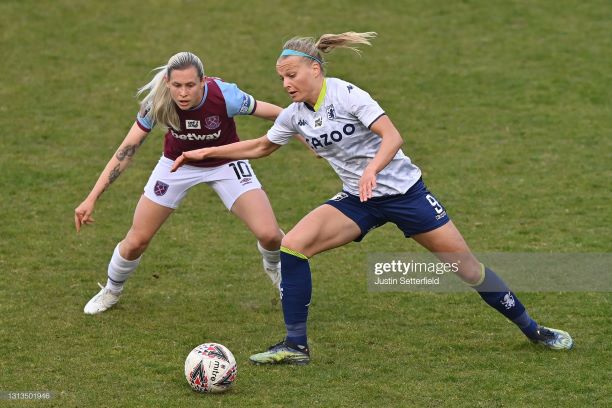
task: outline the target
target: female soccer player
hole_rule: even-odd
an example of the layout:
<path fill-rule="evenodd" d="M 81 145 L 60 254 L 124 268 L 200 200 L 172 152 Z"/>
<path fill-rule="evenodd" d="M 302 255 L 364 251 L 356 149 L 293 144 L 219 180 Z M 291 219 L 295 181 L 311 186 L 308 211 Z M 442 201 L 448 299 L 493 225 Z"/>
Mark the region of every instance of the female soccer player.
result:
<path fill-rule="evenodd" d="M 148 181 L 135 210 L 132 226 L 125 237 L 116 247 L 109 263 L 107 284 L 85 305 L 85 314 L 95 314 L 103 312 L 117 303 L 125 282 L 135 270 L 154 235 L 183 199 L 190 188 L 202 182 L 212 187 L 229 210 L 244 222 L 258 240 L 257 246 L 262 255 L 264 269 L 277 287 L 280 283 L 280 258 L 279 251 L 282 235 L 269 201 L 248 161 L 234 161 L 222 159 L 206 159 L 195 161 L 174 174 L 170 172 L 173 161 L 184 151 L 209 146 L 219 146 L 239 141 L 233 116 L 238 115 L 252 115 L 273 121 L 283 109 L 278 106 L 256 100 L 233 84 L 205 76 L 203 64 L 197 56 L 189 52 L 180 52 L 170 58 L 149 83 L 139 89 L 139 95 L 146 93 L 136 120 L 114 156 L 110 160 L 87 197 L 75 210 L 75 225 L 78 233 L 82 225 L 94 222 L 92 215 L 96 201 L 129 165 L 138 148 L 157 122 L 167 128 L 163 154 Z"/>
<path fill-rule="evenodd" d="M 265 352 L 251 356 L 252 361 L 259 364 L 307 364 L 310 359 L 306 331 L 306 325 L 312 287 L 308 259 L 318 253 L 362 239 L 368 231 L 389 222 L 396 224 L 406 237 L 410 237 L 444 261 L 460 265 L 457 273 L 463 281 L 473 286 L 485 302 L 515 323 L 529 339 L 553 349 L 572 349 L 573 341 L 567 332 L 540 326 L 532 319 L 516 296 L 492 270 L 483 266 L 474 256 L 442 205 L 427 189 L 421 178 L 421 172 L 400 149 L 403 142 L 399 132 L 377 102 L 357 86 L 336 78 L 325 78 L 323 54 L 339 47 L 351 48 L 355 44 L 368 44 L 376 33 L 349 33 L 322 35 L 316 43 L 313 38 L 293 38 L 285 44 L 275 67 L 293 103 L 281 113 L 266 136 L 230 145 L 185 152 L 174 161 L 173 170 L 190 161 L 207 158 L 246 159 L 267 156 L 288 142 L 295 133 L 300 133 L 317 153 L 328 161 L 343 182 L 343 191 L 305 216 L 281 241 L 281 285 L 283 310 L 287 333 L 285 339 Z"/>

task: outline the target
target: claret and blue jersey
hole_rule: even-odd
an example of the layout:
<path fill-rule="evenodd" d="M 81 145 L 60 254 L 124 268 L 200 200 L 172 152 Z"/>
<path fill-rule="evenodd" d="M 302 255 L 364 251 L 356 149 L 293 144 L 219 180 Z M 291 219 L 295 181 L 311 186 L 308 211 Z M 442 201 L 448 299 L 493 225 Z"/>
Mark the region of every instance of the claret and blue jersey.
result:
<path fill-rule="evenodd" d="M 194 108 L 187 110 L 182 110 L 176 107 L 180 123 L 180 129 L 173 129 L 169 128 L 165 136 L 164 151 L 164 156 L 173 161 L 185 151 L 228 144 L 239 141 L 233 117 L 237 115 L 248 115 L 253 113 L 256 107 L 256 101 L 252 96 L 239 89 L 235 84 L 227 83 L 218 78 L 207 77 L 205 81 L 204 94 L 201 102 Z M 137 124 L 143 131 L 150 132 L 155 125 L 152 119 L 150 109 L 137 113 Z M 206 159 L 201 161 L 189 162 L 190 165 L 201 167 L 214 167 L 231 161 L 224 159 Z"/>
<path fill-rule="evenodd" d="M 351 83 L 335 78 L 326 78 L 315 107 L 303 102 L 293 103 L 282 112 L 266 135 L 271 142 L 284 145 L 297 133 L 303 135 L 308 143 L 319 155 L 327 160 L 343 182 L 343 189 L 353 195 L 359 195 L 358 183 L 365 168 L 379 150 L 382 139 L 369 129 L 375 121 L 385 114 L 377 102 L 373 100 L 369 94 Z M 373 192 L 374 197 L 403 194 L 420 179 L 421 172 L 400 149 L 386 168 L 377 175 L 377 185 Z"/>

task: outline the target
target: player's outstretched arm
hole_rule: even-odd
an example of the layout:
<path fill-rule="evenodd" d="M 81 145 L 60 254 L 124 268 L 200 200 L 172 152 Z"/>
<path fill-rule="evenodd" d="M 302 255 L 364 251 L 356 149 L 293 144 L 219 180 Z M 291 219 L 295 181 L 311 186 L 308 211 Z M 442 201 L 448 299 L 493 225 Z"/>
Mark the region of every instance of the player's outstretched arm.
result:
<path fill-rule="evenodd" d="M 372 124 L 371 130 L 383 139 L 378 152 L 365 169 L 359 182 L 360 201 L 364 202 L 371 198 L 373 189 L 376 187 L 376 175 L 388 165 L 403 144 L 403 140 L 399 132 L 387 116 L 383 115 Z"/>
<path fill-rule="evenodd" d="M 278 116 L 284 110 L 276 105 L 261 101 L 257 100 L 257 105 L 253 115 L 261 118 L 270 120 L 275 121 Z M 313 154 L 316 158 L 321 158 L 313 148 L 308 144 L 303 136 L 299 134 L 295 134 L 294 137 Z"/>
<path fill-rule="evenodd" d="M 261 101 L 257 100 L 255 111 L 251 114 L 254 116 L 272 121 L 274 121 L 282 111 L 282 108 L 276 105 Z"/>
<path fill-rule="evenodd" d="M 102 194 L 120 175 L 130 164 L 137 149 L 144 141 L 149 133 L 143 131 L 135 122 L 114 155 L 108 162 L 91 191 L 86 198 L 75 210 L 75 226 L 78 233 L 82 225 L 93 223 L 95 221 L 92 216 L 96 201 Z"/>
<path fill-rule="evenodd" d="M 246 159 L 254 159 L 264 157 L 269 155 L 282 146 L 271 142 L 265 135 L 257 139 L 247 140 L 226 145 L 199 149 L 185 152 L 175 160 L 171 171 L 174 172 L 183 165 L 191 161 L 198 161 L 208 158 L 229 159 L 233 160 Z"/>

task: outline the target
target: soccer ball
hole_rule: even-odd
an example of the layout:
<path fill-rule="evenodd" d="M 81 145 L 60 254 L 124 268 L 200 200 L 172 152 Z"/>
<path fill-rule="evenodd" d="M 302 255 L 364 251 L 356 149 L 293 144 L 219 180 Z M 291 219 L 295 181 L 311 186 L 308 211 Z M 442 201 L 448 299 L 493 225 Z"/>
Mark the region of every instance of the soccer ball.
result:
<path fill-rule="evenodd" d="M 186 358 L 184 371 L 187 381 L 193 390 L 202 393 L 218 393 L 223 392 L 230 388 L 236 378 L 237 372 L 237 365 L 234 357 L 230 350 L 218 343 L 206 343 L 198 346 L 192 350 Z"/>

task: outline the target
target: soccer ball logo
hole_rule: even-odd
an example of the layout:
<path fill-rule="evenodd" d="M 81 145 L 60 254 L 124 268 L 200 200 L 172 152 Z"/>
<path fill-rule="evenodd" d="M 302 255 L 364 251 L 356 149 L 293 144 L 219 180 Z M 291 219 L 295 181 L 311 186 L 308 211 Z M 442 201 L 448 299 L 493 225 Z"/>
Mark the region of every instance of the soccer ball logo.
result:
<path fill-rule="evenodd" d="M 237 365 L 234 356 L 225 346 L 215 343 L 206 343 L 198 346 L 191 351 L 187 357 L 185 363 L 185 375 L 189 384 L 194 391 L 205 393 L 218 393 L 223 392 L 230 388 L 236 378 L 237 372 Z"/>

